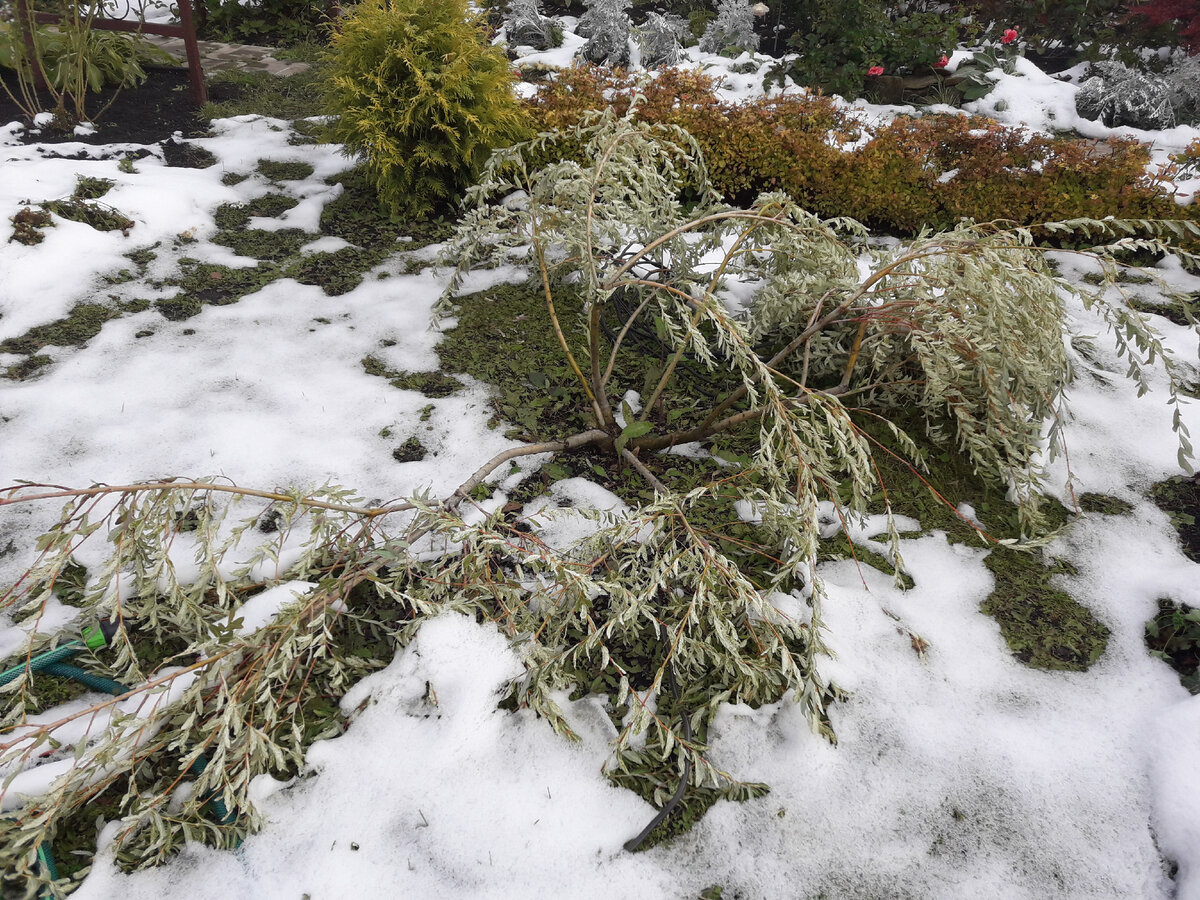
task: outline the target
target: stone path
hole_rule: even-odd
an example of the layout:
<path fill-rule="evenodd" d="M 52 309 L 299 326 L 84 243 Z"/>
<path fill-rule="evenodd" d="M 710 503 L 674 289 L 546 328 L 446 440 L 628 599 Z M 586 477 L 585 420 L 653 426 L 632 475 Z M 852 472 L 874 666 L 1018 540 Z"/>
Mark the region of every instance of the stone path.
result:
<path fill-rule="evenodd" d="M 301 72 L 309 68 L 309 63 L 275 59 L 272 55 L 274 48 L 247 45 L 227 44 L 210 41 L 198 41 L 205 74 L 227 69 L 237 68 L 249 71 L 264 71 L 274 75 L 285 77 Z M 144 39 L 167 52 L 186 65 L 186 53 L 183 38 L 152 35 L 143 35 Z"/>

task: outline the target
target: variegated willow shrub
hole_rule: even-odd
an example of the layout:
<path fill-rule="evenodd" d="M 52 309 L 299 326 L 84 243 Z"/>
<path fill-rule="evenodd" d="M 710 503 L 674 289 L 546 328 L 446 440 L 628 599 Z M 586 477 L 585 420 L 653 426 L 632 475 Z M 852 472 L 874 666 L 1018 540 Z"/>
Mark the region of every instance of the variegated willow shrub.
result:
<path fill-rule="evenodd" d="M 455 285 L 476 264 L 523 262 L 534 276 L 589 422 L 580 431 L 513 448 L 483 465 L 452 496 L 368 508 L 345 490 L 275 495 L 212 482 L 166 482 L 67 491 L 29 486 L 4 491 L 0 503 L 65 500 L 60 522 L 39 541 L 40 557 L 3 600 L 24 616 L 42 617 L 90 542 L 110 542 L 82 589 L 83 615 L 111 622 L 113 651 L 103 670 L 131 691 L 46 725 L 27 719 L 37 681 L 26 671 L 4 688 L 8 734 L 0 743 L 7 818 L 0 818 L 0 857 L 6 870 L 36 879 L 36 850 L 94 796 L 104 793 L 120 806 L 119 855 L 131 864 L 154 862 L 191 836 L 229 845 L 258 824 L 249 789 L 258 774 L 286 777 L 303 768 L 306 743 L 340 730 L 323 710 L 353 679 L 383 662 L 430 617 L 456 611 L 503 630 L 524 662 L 524 673 L 508 686 L 507 705 L 532 709 L 569 736 L 563 691 L 604 693 L 617 733 L 607 771 L 668 811 L 687 787 L 711 797 L 746 798 L 763 790 L 718 770 L 705 755 L 709 722 L 722 703 L 798 702 L 815 730 L 833 738 L 827 707 L 837 690 L 823 679 L 822 589 L 816 566 L 827 502 L 844 524 L 868 512 L 879 485 L 875 456 L 895 453 L 920 470 L 923 454 L 899 423 L 916 421 L 937 441 L 958 447 L 980 475 L 1010 489 L 1026 536 L 1036 537 L 1046 521 L 1039 491 L 1044 455 L 1058 450 L 1072 360 L 1063 308 L 1072 295 L 1105 316 L 1137 381 L 1154 361 L 1167 369 L 1171 402 L 1181 368 L 1138 312 L 1057 277 L 1028 230 L 970 224 L 881 248 L 851 219 L 821 220 L 776 192 L 741 210 L 719 204 L 695 142 L 681 129 L 642 122 L 635 111 L 620 118 L 611 109 L 574 128 L 500 151 L 487 164 L 445 257 L 456 265 L 443 309 L 452 310 Z M 540 540 L 524 521 L 458 513 L 476 488 L 517 456 L 586 450 L 653 487 L 655 499 L 622 515 L 596 515 L 594 536 L 566 548 Z M 679 483 L 655 451 L 740 432 L 747 448 L 742 467 Z M 1119 237 L 1128 223 L 1081 221 L 1044 227 L 1109 241 L 1095 252 L 1114 283 L 1116 250 L 1170 250 L 1167 240 Z M 704 508 L 731 496 L 760 523 L 754 560 L 737 553 Z M 534 168 L 550 143 L 566 139 L 582 148 L 581 158 Z M 92 738 L 71 754 L 55 747 L 55 733 L 90 722 Z M 699 371 L 717 390 L 689 396 L 689 380 Z M 30 655 L 59 641 L 32 628 Z M 902 566 L 895 526 L 889 528 L 891 560 Z M 147 642 L 161 645 L 153 663 L 145 659 Z M 212 814 L 215 797 L 230 815 Z M 641 351 L 650 338 L 662 352 Z"/>

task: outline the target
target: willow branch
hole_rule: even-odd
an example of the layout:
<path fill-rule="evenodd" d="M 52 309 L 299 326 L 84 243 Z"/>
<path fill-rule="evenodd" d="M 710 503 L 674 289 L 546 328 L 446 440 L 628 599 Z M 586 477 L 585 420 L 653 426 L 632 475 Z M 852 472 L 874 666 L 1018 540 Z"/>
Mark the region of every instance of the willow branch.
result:
<path fill-rule="evenodd" d="M 570 436 L 563 440 L 522 445 L 503 452 L 494 457 L 482 466 L 455 490 L 445 505 L 447 509 L 455 508 L 492 472 L 502 464 L 516 458 L 543 453 L 566 451 L 611 440 L 611 435 L 601 429 L 593 429 Z"/>
<path fill-rule="evenodd" d="M 358 507 L 280 493 L 240 487 L 236 485 L 196 481 L 157 481 L 122 485 L 98 485 L 88 488 L 75 489 L 43 484 L 18 485 L 0 490 L 0 495 L 7 494 L 11 496 L 0 496 L 0 506 L 36 501 L 115 494 L 132 494 L 170 490 L 209 491 L 256 497 L 281 502 L 293 502 L 302 506 L 348 513 L 366 518 L 374 518 L 415 508 L 411 503 L 402 503 L 378 507 Z M 50 486 L 55 490 L 35 494 L 16 495 L 17 491 Z"/>

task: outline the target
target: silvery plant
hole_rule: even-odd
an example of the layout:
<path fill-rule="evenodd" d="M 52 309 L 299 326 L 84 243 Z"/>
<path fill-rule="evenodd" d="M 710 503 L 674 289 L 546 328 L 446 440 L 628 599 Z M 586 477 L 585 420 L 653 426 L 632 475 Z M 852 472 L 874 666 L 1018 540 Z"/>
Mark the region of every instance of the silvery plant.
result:
<path fill-rule="evenodd" d="M 641 64 L 646 67 L 671 66 L 677 64 L 682 46 L 681 41 L 685 28 L 684 19 L 675 15 L 667 15 L 651 12 L 642 26 L 637 29 L 637 38 L 641 51 Z"/>
<path fill-rule="evenodd" d="M 1164 79 L 1136 71 L 1119 62 L 1098 62 L 1093 68 L 1094 74 L 1083 82 L 1076 98 L 1076 109 L 1081 116 L 1102 121 L 1111 127 L 1127 126 L 1151 130 L 1156 130 L 1174 127 L 1177 120 L 1170 86 Z"/>
<path fill-rule="evenodd" d="M 97 815 L 91 800 L 105 794 L 110 852 L 126 868 L 153 865 L 192 843 L 233 848 L 265 821 L 255 805 L 260 774 L 285 779 L 306 771 L 308 746 L 345 730 L 336 701 L 437 617 L 451 614 L 498 629 L 521 662 L 496 702 L 533 714 L 568 740 L 575 736 L 564 701 L 587 693 L 615 726 L 606 775 L 661 806 L 656 823 L 691 789 L 734 800 L 762 796 L 767 787 L 724 770 L 709 744 L 710 729 L 727 704 L 795 703 L 814 732 L 832 741 L 841 691 L 829 679 L 821 563 L 834 534 L 880 515 L 880 557 L 902 577 L 901 543 L 880 461 L 928 472 L 927 454 L 907 430 L 960 453 L 982 479 L 1007 488 L 1027 547 L 1049 538 L 1055 523 L 1043 496 L 1046 462 L 1062 451 L 1071 379 L 1091 353 L 1069 330 L 1075 303 L 1101 316 L 1129 377 L 1146 393 L 1151 366 L 1163 372 L 1184 468 L 1193 458 L 1178 404 L 1193 373 L 1120 293 L 1121 258 L 1131 250 L 1174 253 L 1191 266 L 1198 258 L 1170 244 L 1171 237 L 1200 238 L 1197 223 L 1078 219 L 1041 225 L 1046 232 L 1098 245 L 1078 253 L 1100 271 L 1098 286 L 1062 279 L 1029 229 L 972 223 L 881 246 L 853 219 L 820 219 L 781 193 L 763 194 L 747 208 L 728 208 L 713 191 L 700 147 L 684 130 L 641 120 L 636 97 L 628 116 L 598 111 L 579 125 L 498 150 L 484 167 L 440 260 L 454 269 L 439 309 L 450 317 L 471 269 L 525 261 L 555 337 L 577 424 L 503 450 L 440 500 L 426 493 L 380 506 L 347 488 L 284 491 L 238 487 L 222 477 L 69 488 L 23 482 L 0 490 L 0 507 L 49 503 L 60 513 L 15 584 L 0 587 L 0 611 L 33 623 L 0 683 L 0 873 L 25 896 L 61 896 L 70 883 L 40 863 L 51 840 Z M 564 545 L 539 538 L 531 513 L 477 506 L 477 489 L 509 477 L 514 460 L 549 455 L 626 479 L 641 499 L 623 511 L 577 511 L 587 526 Z M 37 692 L 47 688 L 33 662 L 63 647 L 48 618 L 72 582 L 83 621 L 100 623 L 105 652 L 80 658 L 110 686 L 41 718 Z M 739 448 L 737 461 L 664 462 L 658 451 L 717 440 Z M 741 284 L 758 286 L 752 306 L 733 310 L 726 297 Z M 437 696 L 429 684 L 408 715 L 437 715 Z M 632 337 L 643 324 L 657 337 L 660 353 L 646 354 Z M 580 152 L 539 166 L 564 141 Z M 916 652 L 928 642 L 898 620 Z M 645 385 L 635 411 L 627 385 Z"/>
<path fill-rule="evenodd" d="M 577 33 L 589 39 L 580 51 L 580 55 L 589 62 L 612 67 L 623 67 L 628 65 L 630 60 L 630 41 L 632 25 L 628 13 L 632 0 L 587 0 L 587 10 L 578 23 Z"/>
<path fill-rule="evenodd" d="M 537 0 L 512 0 L 506 24 L 507 41 L 510 46 L 528 46 L 538 50 L 546 50 L 561 43 L 561 32 L 555 28 L 553 21 L 539 13 Z"/>
<path fill-rule="evenodd" d="M 1200 56 L 1185 56 L 1163 74 L 1167 84 L 1171 103 L 1174 109 L 1177 122 L 1181 124 L 1200 124 Z"/>
<path fill-rule="evenodd" d="M 757 51 L 759 47 L 759 36 L 753 31 L 754 15 L 750 5 L 744 0 L 719 0 L 717 18 L 709 24 L 700 40 L 700 50 L 709 53 L 727 53 L 731 51 Z"/>

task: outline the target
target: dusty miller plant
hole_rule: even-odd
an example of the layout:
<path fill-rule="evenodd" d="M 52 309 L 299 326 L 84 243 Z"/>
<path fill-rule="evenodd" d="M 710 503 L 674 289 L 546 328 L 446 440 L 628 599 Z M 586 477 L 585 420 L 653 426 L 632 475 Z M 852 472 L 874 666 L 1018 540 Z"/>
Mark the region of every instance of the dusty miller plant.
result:
<path fill-rule="evenodd" d="M 584 59 L 595 64 L 616 67 L 628 66 L 629 60 L 629 45 L 632 25 L 628 13 L 633 0 L 586 0 L 587 10 L 580 19 L 577 33 L 589 38 L 579 52 Z"/>
<path fill-rule="evenodd" d="M 1140 314 L 1105 294 L 1117 276 L 1116 250 L 1162 250 L 1191 224 L 1078 220 L 1044 226 L 1052 232 L 1097 237 L 1106 284 L 1092 291 L 1057 278 L 1027 230 L 968 224 L 891 249 L 871 249 L 853 220 L 820 220 L 779 194 L 764 195 L 749 209 L 728 209 L 708 189 L 703 159 L 685 131 L 640 122 L 600 113 L 577 128 L 514 146 L 491 157 L 446 257 L 457 265 L 442 308 L 451 309 L 454 286 L 477 263 L 527 262 L 592 422 L 577 434 L 515 447 L 484 464 L 450 496 L 368 507 L 342 488 L 307 494 L 253 491 L 212 480 L 70 489 L 19 486 L 0 492 L 0 504 L 63 501 L 60 521 L 38 543 L 40 557 L 3 598 L 3 606 L 31 617 L 29 657 L 62 640 L 37 629 L 72 561 L 90 543 L 108 541 L 109 553 L 89 574 L 81 615 L 116 623 L 110 659 L 91 663 L 130 687 L 126 695 L 35 725 L 25 712 L 36 681 L 28 671 L 4 687 L 3 803 L 18 814 L 0 821 L 0 863 L 37 884 L 35 853 L 68 816 L 105 788 L 121 795 L 120 855 L 132 865 L 158 861 L 189 837 L 229 845 L 258 824 L 248 787 L 260 773 L 284 777 L 303 768 L 306 743 L 338 731 L 313 705 L 386 659 L 346 653 L 347 635 L 371 633 L 401 647 L 428 618 L 455 610 L 503 630 L 526 665 L 509 687 L 508 702 L 535 710 L 563 735 L 571 732 L 562 692 L 601 683 L 618 733 L 607 769 L 617 782 L 637 786 L 666 810 L 688 785 L 737 799 L 757 795 L 762 786 L 737 781 L 710 763 L 704 739 L 722 703 L 799 702 L 813 729 L 833 739 L 826 708 L 836 690 L 821 677 L 823 593 L 816 566 L 825 500 L 845 523 L 866 513 L 879 482 L 873 456 L 885 451 L 922 466 L 918 446 L 893 419 L 915 409 L 931 435 L 958 445 L 982 476 L 1009 485 L 1029 536 L 1044 523 L 1038 495 L 1043 454 L 1058 447 L 1071 362 L 1064 331 L 1064 302 L 1072 294 L 1106 318 L 1136 381 L 1157 360 L 1175 383 L 1178 365 Z M 502 512 L 469 521 L 458 511 L 475 488 L 515 457 L 586 450 L 611 456 L 653 487 L 656 499 L 623 515 L 596 515 L 592 537 L 558 550 Z M 751 448 L 740 469 L 678 488 L 656 473 L 655 451 L 743 431 Z M 760 517 L 765 566 L 749 569 L 697 512 L 718 495 L 735 496 Z M 624 362 L 645 369 L 648 388 L 638 415 L 614 382 Z M 633 347 L 632 335 L 643 321 L 665 348 L 666 358 L 652 363 Z M 245 606 L 271 588 L 289 592 L 273 614 L 251 622 Z M 583 149 L 578 158 L 535 168 L 529 161 L 563 140 Z M 723 385 L 716 394 L 689 394 L 684 371 L 700 369 Z M 150 664 L 139 657 L 139 643 L 169 635 L 175 650 Z M 689 398 L 682 418 L 663 414 L 667 398 Z M 748 309 L 729 302 L 737 286 L 755 293 Z M 214 820 L 214 797 L 230 811 L 229 821 Z M 901 567 L 896 529 L 890 528 L 892 559 Z M 1190 450 L 1176 412 L 1182 460 Z M 58 745 L 79 727 L 72 753 Z M 603 317 L 621 310 L 615 329 Z"/>
<path fill-rule="evenodd" d="M 753 30 L 754 16 L 749 3 L 744 0 L 720 0 L 717 9 L 717 17 L 708 25 L 700 39 L 700 48 L 703 52 L 735 55 L 744 51 L 755 52 L 759 47 L 759 39 Z"/>
<path fill-rule="evenodd" d="M 681 40 L 685 32 L 686 24 L 682 18 L 675 15 L 649 12 L 645 22 L 636 31 L 636 37 L 641 50 L 641 64 L 647 68 L 676 65 L 682 47 Z"/>
<path fill-rule="evenodd" d="M 537 50 L 546 50 L 561 42 L 561 33 L 551 19 L 544 17 L 539 13 L 537 0 L 513 0 L 510 6 L 509 14 L 505 21 L 507 42 L 511 46 L 530 46 Z"/>
<path fill-rule="evenodd" d="M 1170 92 L 1170 99 L 1178 122 L 1186 124 L 1200 123 L 1200 55 L 1180 57 L 1163 75 Z"/>
<path fill-rule="evenodd" d="M 1086 118 L 1097 119 L 1112 127 L 1124 125 L 1148 129 L 1163 129 L 1175 127 L 1176 112 L 1172 103 L 1172 88 L 1163 78 L 1131 69 L 1118 61 L 1097 63 L 1094 67 L 1095 73 L 1083 82 L 1076 96 L 1077 112 Z"/>

